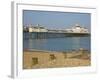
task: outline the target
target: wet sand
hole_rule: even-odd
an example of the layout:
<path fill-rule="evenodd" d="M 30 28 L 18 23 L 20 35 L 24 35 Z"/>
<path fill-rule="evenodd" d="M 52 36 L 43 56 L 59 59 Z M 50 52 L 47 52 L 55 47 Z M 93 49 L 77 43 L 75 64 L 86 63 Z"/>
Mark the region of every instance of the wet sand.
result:
<path fill-rule="evenodd" d="M 91 58 L 90 60 L 91 56 L 90 53 L 86 51 L 82 50 L 77 51 L 63 52 L 48 51 L 31 50 L 24 50 L 23 59 L 23 68 L 26 69 L 31 69 L 46 68 L 50 68 L 65 67 L 73 67 L 86 66 L 90 66 L 91 64 Z"/>

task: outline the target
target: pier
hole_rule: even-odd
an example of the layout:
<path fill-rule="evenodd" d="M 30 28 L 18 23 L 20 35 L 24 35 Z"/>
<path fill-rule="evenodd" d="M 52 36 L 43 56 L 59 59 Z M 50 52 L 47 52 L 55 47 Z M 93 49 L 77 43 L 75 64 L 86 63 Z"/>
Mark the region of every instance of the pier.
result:
<path fill-rule="evenodd" d="M 70 29 L 47 29 L 44 27 L 40 25 L 28 27 L 24 27 L 24 31 L 23 32 L 24 38 L 31 39 L 40 39 L 53 38 L 58 38 L 71 37 L 81 37 L 90 36 L 90 34 L 88 30 L 88 29 L 85 28 L 80 26 L 81 25 L 77 24 L 75 26 Z"/>

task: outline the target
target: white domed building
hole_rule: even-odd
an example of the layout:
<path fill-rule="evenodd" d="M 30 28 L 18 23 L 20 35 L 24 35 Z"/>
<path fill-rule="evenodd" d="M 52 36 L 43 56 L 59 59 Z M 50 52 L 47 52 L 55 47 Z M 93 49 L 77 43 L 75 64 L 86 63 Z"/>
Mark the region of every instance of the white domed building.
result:
<path fill-rule="evenodd" d="M 76 24 L 71 30 L 73 31 L 71 32 L 78 33 L 88 33 L 88 29 L 82 27 L 78 24 Z"/>

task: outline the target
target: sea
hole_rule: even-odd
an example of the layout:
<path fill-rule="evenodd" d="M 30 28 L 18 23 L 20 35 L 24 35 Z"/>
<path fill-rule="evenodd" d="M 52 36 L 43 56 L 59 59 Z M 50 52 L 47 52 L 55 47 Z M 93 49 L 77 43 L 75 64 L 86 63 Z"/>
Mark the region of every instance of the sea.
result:
<path fill-rule="evenodd" d="M 79 50 L 81 48 L 85 49 L 89 51 L 91 50 L 91 40 L 90 36 L 78 37 L 71 37 L 57 38 L 53 38 L 39 39 L 25 38 L 26 37 L 24 34 L 23 39 L 23 48 L 26 49 L 34 49 L 39 50 L 54 51 L 66 51 L 75 50 Z"/>

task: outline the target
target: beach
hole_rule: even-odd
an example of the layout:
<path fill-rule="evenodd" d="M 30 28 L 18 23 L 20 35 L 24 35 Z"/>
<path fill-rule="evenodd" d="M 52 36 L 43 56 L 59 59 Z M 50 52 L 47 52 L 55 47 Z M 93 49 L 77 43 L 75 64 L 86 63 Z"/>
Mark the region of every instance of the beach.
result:
<path fill-rule="evenodd" d="M 24 50 L 23 57 L 23 69 L 32 69 L 47 68 L 52 68 L 67 67 L 75 67 L 86 66 L 90 66 L 91 64 L 91 56 L 90 52 L 86 51 L 87 50 L 79 49 L 81 50 L 70 51 L 66 51 L 62 52 L 58 51 L 49 51 L 35 50 Z"/>

